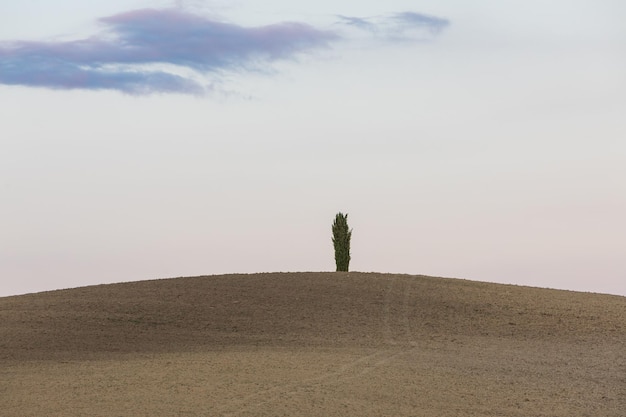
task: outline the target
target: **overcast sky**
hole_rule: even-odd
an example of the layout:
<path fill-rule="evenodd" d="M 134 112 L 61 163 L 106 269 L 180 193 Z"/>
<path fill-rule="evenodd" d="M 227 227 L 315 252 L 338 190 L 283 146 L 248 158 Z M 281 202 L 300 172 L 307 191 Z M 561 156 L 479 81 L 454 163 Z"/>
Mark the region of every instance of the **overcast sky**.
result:
<path fill-rule="evenodd" d="M 0 3 L 0 296 L 104 283 L 194 275 L 282 271 L 334 271 L 331 224 L 336 212 L 346 212 L 353 231 L 351 270 L 419 274 L 626 295 L 626 3 L 620 0 L 497 1 L 493 0 L 358 1 L 348 0 L 297 2 L 284 0 L 138 1 L 26 0 Z"/>

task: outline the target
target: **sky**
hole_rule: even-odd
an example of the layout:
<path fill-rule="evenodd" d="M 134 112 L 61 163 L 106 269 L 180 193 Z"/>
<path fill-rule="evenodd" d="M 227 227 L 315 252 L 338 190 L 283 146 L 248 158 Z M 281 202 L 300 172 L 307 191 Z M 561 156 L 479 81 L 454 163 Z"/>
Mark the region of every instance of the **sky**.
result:
<path fill-rule="evenodd" d="M 346 213 L 353 231 L 350 270 L 431 275 L 521 285 L 626 295 L 626 3 L 620 0 L 476 1 L 449 0 L 329 1 L 244 0 L 186 1 L 114 0 L 102 2 L 26 0 L 0 3 L 0 296 L 107 283 L 185 276 L 284 271 L 334 271 L 331 225 L 337 211 Z"/>

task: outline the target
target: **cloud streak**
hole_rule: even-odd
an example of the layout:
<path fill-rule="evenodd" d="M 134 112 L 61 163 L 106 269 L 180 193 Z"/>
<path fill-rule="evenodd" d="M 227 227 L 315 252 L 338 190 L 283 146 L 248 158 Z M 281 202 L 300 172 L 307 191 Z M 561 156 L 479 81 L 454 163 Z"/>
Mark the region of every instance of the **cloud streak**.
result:
<path fill-rule="evenodd" d="M 421 41 L 431 39 L 449 26 L 450 22 L 446 19 L 424 14 L 409 11 L 382 16 L 368 17 L 359 17 L 340 15 L 337 16 L 339 20 L 338 24 L 387 42 L 404 41 Z"/>
<path fill-rule="evenodd" d="M 169 93 L 202 94 L 208 91 L 207 76 L 215 78 L 227 71 L 254 71 L 265 68 L 274 61 L 295 59 L 300 54 L 316 49 L 330 46 L 333 42 L 347 38 L 334 31 L 318 29 L 305 23 L 287 22 L 255 27 L 246 27 L 219 21 L 178 9 L 141 9 L 99 19 L 105 30 L 99 35 L 79 40 L 58 42 L 10 41 L 0 43 L 0 84 L 40 87 L 59 89 L 115 90 L 131 94 Z M 405 40 L 415 38 L 415 30 L 435 35 L 449 24 L 447 20 L 411 12 L 404 12 L 377 19 L 339 16 L 341 24 L 363 32 L 379 34 L 390 40 Z"/>
<path fill-rule="evenodd" d="M 289 22 L 257 27 L 245 27 L 221 22 L 178 10 L 157 10 L 148 9 L 129 12 L 99 19 L 108 29 L 104 35 L 76 41 L 60 42 L 47 42 L 17 41 L 0 43 L 0 83 L 61 89 L 111 89 L 133 94 L 144 94 L 158 92 L 172 92 L 202 94 L 206 88 L 198 78 L 179 74 L 193 69 L 200 76 L 225 70 L 248 70 L 259 68 L 261 64 L 278 60 L 292 59 L 299 53 L 327 45 L 339 37 L 332 32 L 320 30 L 306 24 Z M 178 67 L 178 73 L 161 69 L 165 65 Z"/>

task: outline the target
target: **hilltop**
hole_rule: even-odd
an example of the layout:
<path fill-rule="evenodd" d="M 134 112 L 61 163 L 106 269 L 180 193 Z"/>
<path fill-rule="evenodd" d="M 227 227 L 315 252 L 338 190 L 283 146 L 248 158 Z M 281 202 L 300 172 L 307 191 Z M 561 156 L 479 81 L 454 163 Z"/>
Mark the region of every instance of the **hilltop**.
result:
<path fill-rule="evenodd" d="M 194 277 L 112 284 L 0 298 L 0 407 L 4 416 L 43 415 L 83 416 L 208 415 L 274 416 L 279 415 L 440 416 L 623 416 L 626 409 L 626 298 L 622 297 L 419 276 L 351 272 L 347 273 L 282 273 Z"/>

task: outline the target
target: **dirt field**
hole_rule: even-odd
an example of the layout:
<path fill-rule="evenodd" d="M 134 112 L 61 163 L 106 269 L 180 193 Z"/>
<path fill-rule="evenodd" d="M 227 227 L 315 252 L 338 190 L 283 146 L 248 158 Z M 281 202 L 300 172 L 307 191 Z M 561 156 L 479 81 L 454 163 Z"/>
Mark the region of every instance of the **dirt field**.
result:
<path fill-rule="evenodd" d="M 0 298 L 0 415 L 5 417 L 44 416 L 474 416 L 579 416 L 626 417 L 626 298 L 418 276 L 353 273 L 291 273 L 197 277 L 98 286 L 12 297 Z"/>

